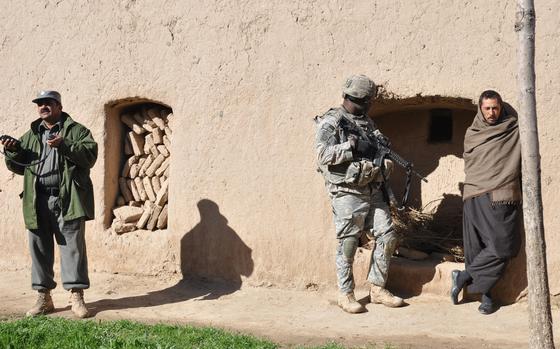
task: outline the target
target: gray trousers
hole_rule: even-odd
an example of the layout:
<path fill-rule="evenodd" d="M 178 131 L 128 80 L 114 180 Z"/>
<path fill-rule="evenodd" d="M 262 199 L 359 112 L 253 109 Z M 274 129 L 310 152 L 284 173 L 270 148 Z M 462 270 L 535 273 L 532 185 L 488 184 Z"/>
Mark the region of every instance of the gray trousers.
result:
<path fill-rule="evenodd" d="M 36 290 L 49 289 L 54 289 L 57 285 L 54 279 L 54 239 L 59 246 L 61 265 L 61 277 L 64 289 L 69 290 L 74 288 L 79 289 L 89 288 L 89 283 L 85 237 L 85 219 L 81 218 L 64 222 L 59 204 L 58 197 L 37 193 L 37 200 L 36 204 L 39 229 L 28 230 L 29 245 L 32 261 L 32 289 Z"/>
<path fill-rule="evenodd" d="M 359 243 L 359 239 L 363 231 L 375 238 L 375 248 L 372 254 L 367 280 L 374 285 L 384 287 L 387 280 L 390 261 L 398 242 L 398 236 L 394 231 L 389 207 L 383 198 L 382 192 L 375 189 L 371 195 L 352 194 L 343 192 L 338 192 L 331 197 L 336 233 L 338 241 L 336 257 L 336 264 L 338 285 L 341 292 L 346 293 L 353 291 L 355 286 L 352 269 L 355 253 Z"/>

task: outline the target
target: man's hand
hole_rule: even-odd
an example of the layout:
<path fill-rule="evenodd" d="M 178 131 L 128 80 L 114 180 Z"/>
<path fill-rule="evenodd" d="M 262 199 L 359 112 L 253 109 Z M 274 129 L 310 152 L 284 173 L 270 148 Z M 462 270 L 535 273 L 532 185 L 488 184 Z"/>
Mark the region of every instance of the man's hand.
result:
<path fill-rule="evenodd" d="M 359 157 L 364 158 L 373 158 L 376 150 L 375 148 L 370 142 L 357 139 L 356 146 L 354 149 L 354 154 Z"/>
<path fill-rule="evenodd" d="M 57 134 L 54 138 L 50 139 L 48 139 L 46 143 L 51 147 L 56 148 L 58 148 L 63 141 L 63 140 L 62 136 L 58 135 Z"/>
<path fill-rule="evenodd" d="M 12 137 L 4 135 L 0 137 L 0 141 L 4 148 L 8 150 L 13 151 L 17 150 L 17 145 L 19 142 L 18 140 Z"/>
<path fill-rule="evenodd" d="M 348 136 L 348 142 L 349 142 L 352 149 L 352 150 L 356 150 L 355 149 L 357 145 L 358 139 L 359 138 L 355 135 L 352 134 Z"/>

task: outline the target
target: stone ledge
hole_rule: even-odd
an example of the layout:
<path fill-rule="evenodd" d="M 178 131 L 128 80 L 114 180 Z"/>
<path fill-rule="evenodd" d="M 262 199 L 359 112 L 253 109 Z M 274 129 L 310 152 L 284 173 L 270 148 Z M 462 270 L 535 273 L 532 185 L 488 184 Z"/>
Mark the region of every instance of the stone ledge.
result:
<path fill-rule="evenodd" d="M 431 258 L 419 261 L 415 261 L 397 257 L 392 258 L 387 287 L 393 292 L 406 297 L 430 294 L 444 296 L 449 296 L 451 284 L 451 272 L 455 269 L 464 270 L 464 263 L 444 262 Z M 511 265 L 506 269 L 506 274 L 493 290 L 494 296 L 504 304 L 514 303 L 523 293 L 526 286 L 526 279 L 517 273 L 512 273 L 519 268 Z M 366 280 L 371 251 L 360 247 L 355 255 L 354 272 L 357 288 L 365 290 L 369 285 Z M 521 258 L 517 258 L 510 264 L 518 264 L 522 262 Z M 467 295 L 469 299 L 476 299 L 476 295 Z"/>

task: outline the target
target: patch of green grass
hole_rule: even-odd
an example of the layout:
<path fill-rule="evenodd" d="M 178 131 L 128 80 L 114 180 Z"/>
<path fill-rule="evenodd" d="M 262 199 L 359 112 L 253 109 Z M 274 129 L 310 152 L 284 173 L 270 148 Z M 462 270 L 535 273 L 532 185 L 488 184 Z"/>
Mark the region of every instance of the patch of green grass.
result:
<path fill-rule="evenodd" d="M 151 325 L 123 320 L 119 321 L 103 321 L 91 320 L 79 321 L 56 317 L 42 317 L 16 319 L 7 316 L 0 320 L 0 348 L 5 349 L 87 349 L 91 348 L 108 349 L 150 349 L 180 349 L 184 348 L 203 349 L 258 349 L 274 349 L 281 348 L 278 344 L 245 335 L 229 333 L 223 330 L 179 325 L 171 325 L 161 324 Z M 296 349 L 345 349 L 344 346 L 334 343 L 330 343 L 319 347 L 305 347 L 297 346 Z M 398 349 L 390 345 L 370 345 L 354 348 L 367 349 Z"/>
<path fill-rule="evenodd" d="M 66 348 L 79 349 L 91 348 L 112 349 L 152 348 L 161 349 L 196 348 L 196 349 L 215 348 L 249 349 L 254 348 L 265 349 L 279 348 L 276 344 L 244 335 L 231 334 L 221 330 L 210 328 L 198 328 L 187 326 L 159 325 L 149 325 L 125 321 L 116 321 L 98 322 L 94 320 L 84 321 L 75 321 L 54 317 L 39 317 L 0 322 L 0 348 L 19 349 L 35 348 L 48 349 L 62 349 Z"/>

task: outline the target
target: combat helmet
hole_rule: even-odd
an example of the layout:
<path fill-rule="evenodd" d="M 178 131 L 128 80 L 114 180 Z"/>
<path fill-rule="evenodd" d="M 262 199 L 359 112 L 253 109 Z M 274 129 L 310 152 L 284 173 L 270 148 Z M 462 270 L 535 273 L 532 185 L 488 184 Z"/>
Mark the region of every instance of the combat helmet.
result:
<path fill-rule="evenodd" d="M 365 75 L 360 74 L 358 75 L 352 75 L 346 79 L 346 81 L 343 87 L 343 97 L 348 95 L 357 99 L 361 99 L 374 96 L 376 92 L 376 87 L 374 82 Z"/>

